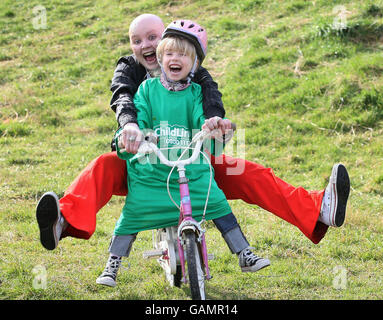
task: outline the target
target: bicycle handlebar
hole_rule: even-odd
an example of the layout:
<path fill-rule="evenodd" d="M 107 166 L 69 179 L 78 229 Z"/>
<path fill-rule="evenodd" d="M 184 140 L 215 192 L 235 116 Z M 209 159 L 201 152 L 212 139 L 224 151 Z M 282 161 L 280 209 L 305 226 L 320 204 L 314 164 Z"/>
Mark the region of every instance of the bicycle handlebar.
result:
<path fill-rule="evenodd" d="M 195 135 L 192 140 L 190 144 L 196 143 L 195 148 L 194 146 L 192 155 L 188 159 L 172 161 L 168 160 L 157 146 L 157 138 L 154 134 L 146 136 L 144 141 L 142 141 L 138 149 L 138 153 L 147 154 L 154 152 L 163 164 L 171 167 L 178 166 L 184 166 L 193 163 L 197 158 L 199 154 L 202 144 L 205 139 L 210 138 L 218 129 L 214 129 L 216 130 L 210 131 L 202 130 Z M 236 124 L 232 122 L 231 126 L 231 130 L 236 131 Z"/>

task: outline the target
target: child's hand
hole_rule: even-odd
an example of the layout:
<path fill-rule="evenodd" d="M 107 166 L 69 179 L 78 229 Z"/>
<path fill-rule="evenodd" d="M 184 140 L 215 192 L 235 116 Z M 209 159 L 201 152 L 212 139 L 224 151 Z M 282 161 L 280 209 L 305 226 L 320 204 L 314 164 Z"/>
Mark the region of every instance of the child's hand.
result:
<path fill-rule="evenodd" d="M 127 123 L 124 127 L 121 134 L 119 138 L 120 143 L 121 141 L 122 148 L 125 148 L 126 152 L 134 154 L 136 154 L 140 145 L 143 140 L 143 135 L 137 124 L 133 123 Z"/>
<path fill-rule="evenodd" d="M 205 120 L 205 122 L 202 126 L 202 130 L 210 131 L 211 132 L 215 130 L 217 130 L 218 131 L 218 135 L 222 135 L 232 128 L 232 122 L 228 119 L 223 119 L 217 116 Z M 213 135 L 214 138 L 217 135 Z"/>

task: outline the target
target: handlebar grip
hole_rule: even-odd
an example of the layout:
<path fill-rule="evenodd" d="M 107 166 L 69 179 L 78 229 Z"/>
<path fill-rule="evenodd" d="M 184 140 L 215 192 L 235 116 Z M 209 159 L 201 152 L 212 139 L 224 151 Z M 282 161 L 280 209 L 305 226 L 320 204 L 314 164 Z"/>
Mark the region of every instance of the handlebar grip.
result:
<path fill-rule="evenodd" d="M 227 143 L 232 139 L 237 128 L 236 123 L 232 122 L 231 125 L 231 129 L 227 132 L 229 133 L 227 133 L 222 136 L 222 140 L 221 142 Z"/>

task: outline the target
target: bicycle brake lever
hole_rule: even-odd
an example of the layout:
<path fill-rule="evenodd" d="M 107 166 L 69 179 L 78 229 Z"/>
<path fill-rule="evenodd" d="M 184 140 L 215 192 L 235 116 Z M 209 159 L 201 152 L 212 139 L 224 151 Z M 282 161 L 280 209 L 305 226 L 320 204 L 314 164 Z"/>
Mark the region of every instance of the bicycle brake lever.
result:
<path fill-rule="evenodd" d="M 223 134 L 222 136 L 217 138 L 218 141 L 225 143 L 227 143 L 232 139 L 237 128 L 236 124 L 232 122 L 231 125 L 231 129 L 228 130 L 227 133 Z"/>

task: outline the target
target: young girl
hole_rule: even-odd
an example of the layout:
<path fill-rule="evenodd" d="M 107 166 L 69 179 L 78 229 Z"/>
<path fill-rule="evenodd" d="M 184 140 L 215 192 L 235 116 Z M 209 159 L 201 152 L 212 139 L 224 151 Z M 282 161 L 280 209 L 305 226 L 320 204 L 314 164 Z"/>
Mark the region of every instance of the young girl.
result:
<path fill-rule="evenodd" d="M 206 55 L 207 39 L 206 31 L 196 23 L 186 20 L 173 21 L 164 32 L 162 40 L 157 48 L 157 57 L 162 69 L 161 77 L 149 79 L 141 84 L 134 99 L 137 110 L 137 118 L 140 129 L 151 129 L 158 133 L 161 147 L 176 147 L 180 145 L 188 145 L 192 136 L 192 130 L 204 128 L 208 130 L 214 118 L 206 123 L 203 112 L 201 86 L 190 81 L 195 71 Z M 140 157 L 129 153 L 121 153 L 117 146 L 118 155 L 127 161 L 128 177 L 128 194 L 120 217 L 117 222 L 109 249 L 110 255 L 104 271 L 97 279 L 96 283 L 112 286 L 116 286 L 116 277 L 122 256 L 128 257 L 133 242 L 140 231 L 177 225 L 179 213 L 168 197 L 166 182 L 170 168 L 160 163 L 143 163 Z M 270 265 L 269 260 L 257 256 L 252 252 L 222 191 L 213 179 L 205 218 L 214 222 L 232 252 L 238 254 L 241 270 L 253 272 Z M 201 220 L 210 178 L 209 166 L 205 163 L 193 164 L 186 167 L 194 212 L 200 214 L 193 215 L 196 220 Z M 170 192 L 179 203 L 177 174 L 173 173 L 170 182 Z M 230 120 L 220 122 L 220 129 L 230 126 Z M 148 202 L 148 193 L 150 193 L 151 202 Z M 169 154 L 176 154 L 173 149 Z M 117 139 L 122 132 L 117 133 Z M 155 203 L 154 207 L 149 205 Z"/>

